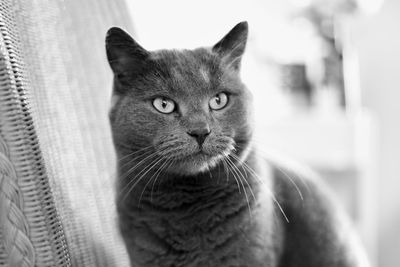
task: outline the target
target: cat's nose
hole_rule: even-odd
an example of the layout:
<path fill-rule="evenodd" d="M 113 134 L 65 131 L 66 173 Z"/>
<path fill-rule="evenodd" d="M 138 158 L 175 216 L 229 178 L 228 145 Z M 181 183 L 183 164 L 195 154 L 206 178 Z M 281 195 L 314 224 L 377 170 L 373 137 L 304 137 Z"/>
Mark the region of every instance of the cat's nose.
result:
<path fill-rule="evenodd" d="M 206 138 L 210 133 L 211 132 L 209 127 L 208 125 L 204 125 L 201 127 L 197 127 L 199 128 L 192 129 L 187 132 L 188 134 L 189 135 L 195 138 L 199 145 L 200 146 L 203 144 Z"/>

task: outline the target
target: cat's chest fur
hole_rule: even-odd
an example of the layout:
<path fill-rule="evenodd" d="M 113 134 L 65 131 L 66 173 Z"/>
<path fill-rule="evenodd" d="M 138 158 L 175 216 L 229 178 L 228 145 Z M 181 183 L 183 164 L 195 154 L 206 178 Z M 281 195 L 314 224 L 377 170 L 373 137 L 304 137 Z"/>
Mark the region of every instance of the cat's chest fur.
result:
<path fill-rule="evenodd" d="M 131 261 L 139 266 L 265 266 L 267 261 L 271 266 L 275 266 L 277 252 L 281 243 L 279 239 L 280 224 L 273 218 L 274 212 L 266 187 L 256 183 L 247 185 L 239 191 L 235 180 L 208 177 L 204 183 L 196 181 L 186 183 L 182 181 L 157 188 L 137 189 L 138 193 L 122 201 L 119 207 L 121 231 L 130 251 Z"/>

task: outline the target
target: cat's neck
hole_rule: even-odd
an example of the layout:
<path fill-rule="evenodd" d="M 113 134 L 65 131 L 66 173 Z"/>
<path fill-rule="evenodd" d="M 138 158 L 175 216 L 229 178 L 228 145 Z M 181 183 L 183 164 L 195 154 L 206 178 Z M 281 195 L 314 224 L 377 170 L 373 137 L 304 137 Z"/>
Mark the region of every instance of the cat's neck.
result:
<path fill-rule="evenodd" d="M 129 175 L 124 178 L 122 174 L 129 170 L 129 166 L 120 167 L 120 178 L 118 186 L 118 201 L 127 202 L 138 206 L 143 205 L 157 206 L 164 209 L 183 208 L 181 206 L 190 204 L 193 199 L 193 204 L 198 203 L 205 204 L 201 201 L 211 201 L 216 197 L 221 200 L 224 197 L 229 198 L 233 195 L 236 200 L 249 206 L 253 205 L 258 196 L 261 186 L 268 187 L 272 179 L 269 179 L 270 171 L 264 162 L 263 164 L 258 164 L 259 159 L 254 150 L 248 152 L 242 162 L 230 160 L 230 162 L 221 162 L 214 168 L 198 174 L 190 176 L 183 176 L 168 172 L 158 173 L 156 168 L 147 172 L 142 169 L 135 170 Z M 123 161 L 120 166 L 124 166 Z"/>

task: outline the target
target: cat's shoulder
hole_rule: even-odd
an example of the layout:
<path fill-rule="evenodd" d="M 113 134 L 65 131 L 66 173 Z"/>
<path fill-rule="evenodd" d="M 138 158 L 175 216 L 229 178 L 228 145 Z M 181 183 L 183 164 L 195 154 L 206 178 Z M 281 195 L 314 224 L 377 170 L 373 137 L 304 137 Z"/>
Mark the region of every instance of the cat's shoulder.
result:
<path fill-rule="evenodd" d="M 340 202 L 338 197 L 335 193 L 326 183 L 320 175 L 308 167 L 299 163 L 288 159 L 281 161 L 269 161 L 273 182 L 273 189 L 277 202 L 279 202 L 289 221 L 301 221 L 307 224 L 318 224 L 322 226 L 327 222 L 338 225 L 347 224 L 348 219 Z M 326 225 L 326 227 L 336 227 L 332 225 L 330 226 Z"/>
<path fill-rule="evenodd" d="M 281 200 L 284 205 L 291 206 L 302 207 L 307 208 L 307 205 L 311 205 L 315 208 L 316 205 L 327 206 L 338 206 L 337 197 L 327 185 L 321 176 L 307 166 L 287 158 L 268 158 L 265 163 L 269 165 L 273 181 L 273 189 L 278 200 Z"/>
<path fill-rule="evenodd" d="M 358 239 L 352 226 L 343 209 L 340 205 L 337 196 L 328 187 L 319 175 L 307 167 L 288 160 L 278 161 L 268 162 L 270 164 L 274 182 L 273 189 L 277 203 L 281 206 L 281 210 L 286 218 L 281 220 L 284 226 L 286 234 L 285 240 L 286 246 L 284 254 L 285 262 L 284 266 L 357 266 L 368 267 L 366 256 L 362 250 Z M 279 209 L 277 208 L 277 216 L 283 217 Z M 314 260 L 309 262 L 305 258 Z M 307 247 L 303 246 L 307 243 Z"/>

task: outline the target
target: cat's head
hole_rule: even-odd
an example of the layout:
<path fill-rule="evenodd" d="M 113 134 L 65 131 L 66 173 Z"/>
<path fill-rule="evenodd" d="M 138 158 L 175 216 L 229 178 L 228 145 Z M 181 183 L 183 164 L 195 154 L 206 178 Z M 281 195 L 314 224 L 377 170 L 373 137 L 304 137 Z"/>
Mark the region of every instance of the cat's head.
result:
<path fill-rule="evenodd" d="M 107 57 L 114 74 L 113 100 L 110 116 L 114 142 L 119 157 L 126 157 L 129 153 L 154 164 L 158 164 L 169 171 L 187 175 L 209 170 L 230 155 L 240 157 L 247 146 L 252 132 L 250 95 L 240 78 L 240 70 L 241 58 L 245 50 L 248 32 L 247 22 L 242 22 L 235 26 L 225 37 L 212 47 L 189 50 L 170 50 L 148 51 L 142 47 L 131 37 L 120 28 L 112 28 L 107 32 L 106 43 Z"/>

